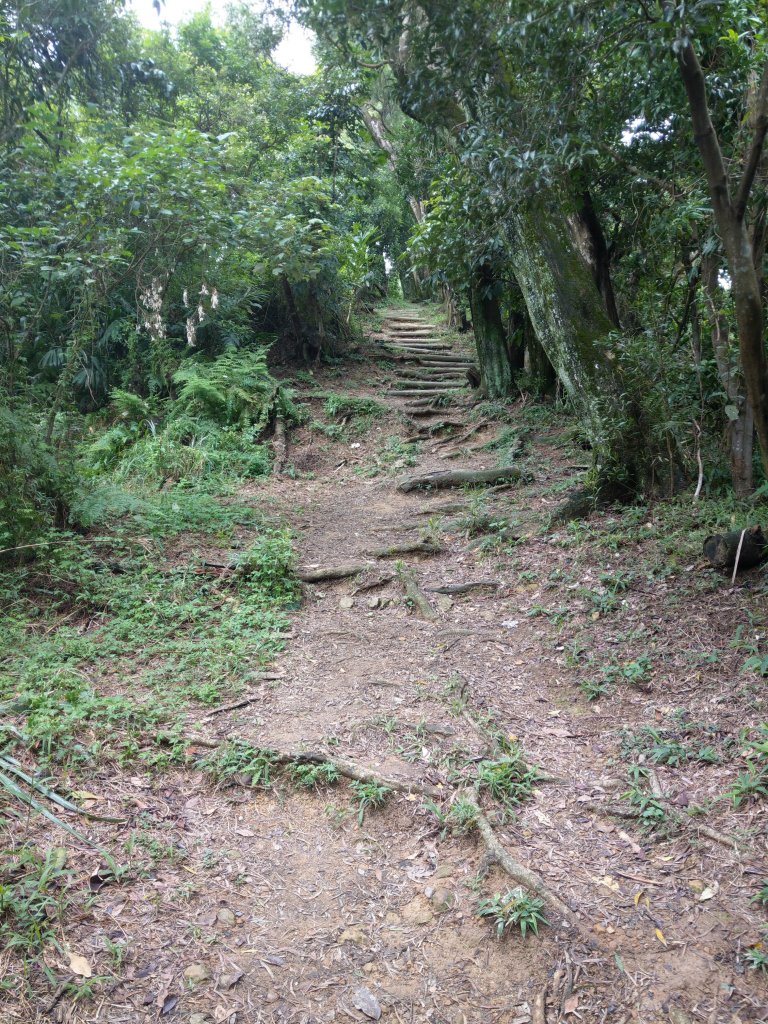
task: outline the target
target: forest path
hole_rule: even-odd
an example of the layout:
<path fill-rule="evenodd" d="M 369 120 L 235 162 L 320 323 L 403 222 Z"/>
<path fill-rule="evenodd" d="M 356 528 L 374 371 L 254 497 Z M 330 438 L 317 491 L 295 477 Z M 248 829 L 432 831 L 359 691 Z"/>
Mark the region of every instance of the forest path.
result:
<path fill-rule="evenodd" d="M 768 875 L 764 826 L 752 810 L 736 821 L 723 801 L 705 821 L 751 843 L 739 852 L 702 835 L 694 818 L 687 830 L 649 835 L 631 818 L 612 818 L 608 807 L 629 815 L 626 739 L 666 720 L 718 722 L 718 736 L 738 735 L 745 707 L 722 695 L 731 665 L 687 661 L 686 637 L 692 632 L 703 649 L 718 633 L 720 608 L 690 605 L 681 617 L 678 591 L 663 575 L 622 588 L 645 556 L 638 541 L 623 549 L 601 543 L 629 527 L 607 516 L 596 530 L 541 531 L 585 457 L 563 439 L 563 422 L 526 407 L 477 406 L 458 375 L 451 405 L 402 394 L 402 374 L 435 366 L 427 345 L 469 367 L 463 341 L 439 325 L 434 310 L 391 310 L 357 358 L 316 374 L 304 397 L 319 418 L 291 434 L 286 474 L 245 489 L 254 502 L 279 514 L 295 530 L 302 573 L 353 562 L 371 566 L 362 574 L 308 584 L 287 645 L 265 680 L 245 683 L 244 705 L 204 712 L 195 727 L 207 742 L 289 752 L 312 751 L 400 785 L 379 808 L 364 808 L 349 782 L 301 790 L 281 775 L 270 789 L 252 789 L 246 768 L 227 787 L 213 788 L 204 772 L 181 771 L 146 803 L 183 836 L 184 862 L 168 861 L 134 890 L 132 908 L 115 921 L 143 943 L 143 962 L 99 1010 L 65 1018 L 90 1024 L 176 1019 L 193 1024 L 301 1023 L 379 1019 L 397 1024 L 694 1023 L 768 1021 L 765 981 L 739 968 L 734 953 L 759 932 L 760 910 L 749 902 L 761 873 Z M 495 938 L 492 923 L 478 916 L 478 900 L 514 889 L 515 883 L 489 860 L 481 838 L 439 818 L 485 766 L 516 745 L 549 779 L 520 789 L 521 803 L 508 814 L 486 790 L 479 795 L 502 847 L 576 913 L 569 925 L 550 904 L 538 936 Z M 398 491 L 402 476 L 454 469 L 486 470 L 512 458 L 526 471 L 523 483 L 480 491 Z M 727 781 L 723 767 L 661 765 L 652 777 L 675 801 L 683 791 L 693 804 Z M 655 698 L 646 679 L 616 682 L 599 702 L 590 704 L 575 684 L 607 665 L 644 667 L 647 652 L 654 656 Z M 417 584 L 429 607 L 414 608 L 404 593 L 403 571 Z M 333 430 L 319 419 L 329 395 L 337 412 Z M 433 589 L 478 582 L 493 584 L 450 595 Z M 417 790 L 424 785 L 446 794 L 432 808 Z M 375 556 L 418 542 L 435 550 Z"/>
<path fill-rule="evenodd" d="M 490 924 L 477 917 L 477 899 L 514 888 L 514 882 L 488 863 L 481 842 L 442 826 L 417 794 L 396 793 L 359 823 L 354 798 L 340 790 L 268 793 L 217 810 L 218 828 L 238 847 L 249 878 L 248 954 L 235 956 L 259 1021 L 319 1021 L 340 1019 L 456 1022 L 631 1021 L 762 1020 L 761 1000 L 717 962 L 744 919 L 729 913 L 702 928 L 703 909 L 688 881 L 718 875 L 727 889 L 738 854 L 711 843 L 650 844 L 630 821 L 623 827 L 592 811 L 603 802 L 616 802 L 627 787 L 626 770 L 618 766 L 621 726 L 627 715 L 643 718 L 642 693 L 598 713 L 562 677 L 562 646 L 553 641 L 550 612 L 538 616 L 544 565 L 551 563 L 548 537 L 535 534 L 557 499 L 545 494 L 573 475 L 557 432 L 543 432 L 534 442 L 532 485 L 473 498 L 459 491 L 399 492 L 396 483 L 406 473 L 493 468 L 498 452 L 475 449 L 501 433 L 501 424 L 470 418 L 470 397 L 458 375 L 451 406 L 434 406 L 434 395 L 404 394 L 402 375 L 473 363 L 417 309 L 387 313 L 368 358 L 387 356 L 378 373 L 370 362 L 344 380 L 343 394 L 387 403 L 392 413 L 343 443 L 319 444 L 311 435 L 295 437 L 290 456 L 297 472 L 269 485 L 270 498 L 298 533 L 301 565 L 308 570 L 370 561 L 368 573 L 309 585 L 304 606 L 294 617 L 293 640 L 276 665 L 280 676 L 254 705 L 215 719 L 213 735 L 286 751 L 312 750 L 356 765 L 386 780 L 441 786 L 449 797 L 490 753 L 483 726 L 519 740 L 526 757 L 556 780 L 534 787 L 530 800 L 495 826 L 498 839 L 515 858 L 543 876 L 546 888 L 577 911 L 581 930 L 570 929 L 550 906 L 540 936 L 496 941 Z M 398 572 L 406 566 L 433 608 L 428 620 L 407 605 Z M 375 559 L 370 553 L 421 538 L 441 544 L 438 553 Z M 485 580 L 497 584 L 460 595 L 437 595 L 432 588 Z M 527 535 L 527 570 L 514 557 L 516 535 Z M 489 530 L 507 545 L 479 545 L 467 536 Z M 269 950 L 281 959 L 276 969 L 263 964 Z M 481 424 L 469 440 L 451 444 L 449 430 L 458 439 Z M 227 1005 L 244 1004 L 234 991 Z"/>

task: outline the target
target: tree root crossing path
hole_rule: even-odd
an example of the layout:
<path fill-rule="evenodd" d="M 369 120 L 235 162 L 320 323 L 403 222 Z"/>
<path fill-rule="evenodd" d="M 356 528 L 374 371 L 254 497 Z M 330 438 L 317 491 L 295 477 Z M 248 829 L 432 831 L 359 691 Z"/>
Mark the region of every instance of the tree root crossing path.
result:
<path fill-rule="evenodd" d="M 727 695 L 725 674 L 684 657 L 692 632 L 704 650 L 717 634 L 719 610 L 703 600 L 681 617 L 673 581 L 636 572 L 649 552 L 641 538 L 628 549 L 603 543 L 622 527 L 621 513 L 603 513 L 575 529 L 547 530 L 547 522 L 589 459 L 566 439 L 559 413 L 538 414 L 525 397 L 505 408 L 478 402 L 469 385 L 475 361 L 463 339 L 440 325 L 434 307 L 387 309 L 358 355 L 340 371 L 317 369 L 309 405 L 322 393 L 367 400 L 340 417 L 335 431 L 298 427 L 289 433 L 285 473 L 249 487 L 252 498 L 277 512 L 294 529 L 304 596 L 283 654 L 239 698 L 188 723 L 193 753 L 237 742 L 272 753 L 270 786 L 252 789 L 246 776 L 216 789 L 187 773 L 182 810 L 188 857 L 177 881 L 195 883 L 195 896 L 174 911 L 192 970 L 183 1004 L 185 1021 L 308 1022 L 384 1020 L 397 1024 L 540 1024 L 556 1022 L 710 1024 L 766 1020 L 765 983 L 739 959 L 759 931 L 762 911 L 751 900 L 765 866 L 765 816 L 710 795 L 724 792 L 732 776 L 715 763 L 657 761 L 636 753 L 659 723 L 705 721 L 737 736 L 741 710 Z M 157 1019 L 157 1005 L 128 1017 L 116 1001 L 109 1021 Z M 535 914 L 524 937 L 509 916 L 517 907 Z M 208 563 L 222 573 L 238 553 L 221 549 Z M 587 700 L 590 678 L 606 683 L 598 701 Z M 290 779 L 302 770 L 314 784 L 303 789 Z"/>

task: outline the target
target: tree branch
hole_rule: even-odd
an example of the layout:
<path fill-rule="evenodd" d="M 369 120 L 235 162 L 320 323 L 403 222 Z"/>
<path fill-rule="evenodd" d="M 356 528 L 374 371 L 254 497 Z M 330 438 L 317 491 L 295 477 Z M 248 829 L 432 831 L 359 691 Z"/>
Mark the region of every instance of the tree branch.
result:
<path fill-rule="evenodd" d="M 768 129 L 768 62 L 766 62 L 755 102 L 753 113 L 754 132 L 740 181 L 734 207 L 734 211 L 738 220 L 742 221 L 745 215 L 748 200 L 761 159 L 762 151 Z"/>
<path fill-rule="evenodd" d="M 708 181 L 716 216 L 719 222 L 726 214 L 733 215 L 726 168 L 716 131 L 709 112 L 704 74 L 692 45 L 689 41 L 678 53 L 678 65 L 688 98 L 696 143 L 701 155 Z"/>

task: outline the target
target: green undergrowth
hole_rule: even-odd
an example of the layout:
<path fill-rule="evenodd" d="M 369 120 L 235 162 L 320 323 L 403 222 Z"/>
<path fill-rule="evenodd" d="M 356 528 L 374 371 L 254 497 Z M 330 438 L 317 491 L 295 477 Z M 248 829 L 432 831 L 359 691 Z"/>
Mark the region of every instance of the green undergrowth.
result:
<path fill-rule="evenodd" d="M 157 730 L 177 727 L 190 707 L 213 704 L 245 685 L 250 677 L 282 648 L 281 634 L 287 626 L 286 610 L 299 600 L 292 569 L 291 539 L 285 529 L 265 521 L 256 526 L 249 510 L 243 510 L 249 528 L 235 570 L 215 575 L 204 570 L 188 533 L 184 540 L 192 549 L 173 554 L 169 549 L 179 530 L 177 521 L 162 532 L 162 515 L 149 516 L 144 537 L 120 532 L 92 537 L 58 537 L 48 551 L 34 562 L 5 575 L 2 595 L 5 628 L 0 639 L 0 701 L 12 700 L 19 709 L 28 748 L 38 759 L 60 764 L 87 764 L 108 755 L 124 762 L 137 758 L 151 761 L 158 753 L 151 741 Z M 196 537 L 202 543 L 215 533 L 218 544 L 231 537 L 238 517 L 230 504 L 217 519 L 206 501 L 207 530 Z"/>

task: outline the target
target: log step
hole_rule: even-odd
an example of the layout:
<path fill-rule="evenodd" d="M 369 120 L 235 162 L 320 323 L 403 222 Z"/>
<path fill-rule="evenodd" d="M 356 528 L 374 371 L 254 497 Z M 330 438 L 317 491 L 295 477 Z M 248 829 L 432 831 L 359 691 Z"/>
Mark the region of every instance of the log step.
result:
<path fill-rule="evenodd" d="M 401 381 L 402 384 L 413 390 L 431 391 L 443 389 L 448 390 L 467 387 L 467 382 L 464 380 L 419 381 L 411 380 L 409 381 Z"/>
<path fill-rule="evenodd" d="M 393 390 L 388 393 L 393 397 L 421 397 L 432 396 L 436 397 L 443 396 L 449 393 L 457 393 L 468 390 L 463 384 L 461 387 L 442 387 L 438 389 L 430 390 L 407 389 L 405 390 Z"/>
<path fill-rule="evenodd" d="M 406 352 L 411 353 L 422 353 L 426 355 L 444 353 L 450 353 L 452 346 L 440 344 L 425 344 L 405 343 L 399 344 L 391 342 L 387 343 L 386 342 L 382 345 L 387 349 L 398 353 L 402 353 Z"/>

